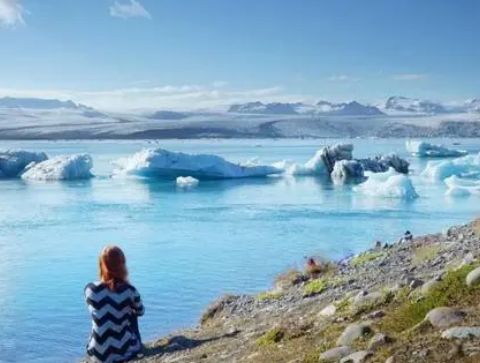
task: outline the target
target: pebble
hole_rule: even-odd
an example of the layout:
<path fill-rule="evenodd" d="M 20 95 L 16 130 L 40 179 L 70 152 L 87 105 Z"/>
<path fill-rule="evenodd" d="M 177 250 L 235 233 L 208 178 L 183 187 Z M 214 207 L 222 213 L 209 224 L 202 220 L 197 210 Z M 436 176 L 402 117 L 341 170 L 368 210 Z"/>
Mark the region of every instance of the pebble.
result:
<path fill-rule="evenodd" d="M 320 311 L 319 316 L 322 317 L 330 317 L 334 316 L 337 310 L 336 306 L 334 304 L 330 304 L 332 305 L 329 305 Z"/>
<path fill-rule="evenodd" d="M 392 342 L 391 338 L 386 335 L 382 333 L 378 333 L 374 335 L 374 336 L 370 341 L 368 347 L 370 348 L 368 349 L 374 350 L 380 347 L 388 344 Z"/>
<path fill-rule="evenodd" d="M 351 344 L 358 339 L 365 336 L 370 333 L 371 333 L 371 329 L 369 325 L 364 323 L 359 324 L 352 324 L 347 327 L 337 341 L 337 346 L 345 346 Z"/>
<path fill-rule="evenodd" d="M 480 338 L 480 327 L 454 327 L 447 330 L 442 333 L 441 337 L 445 339 L 463 339 L 476 338 Z"/>
<path fill-rule="evenodd" d="M 340 363 L 362 363 L 366 362 L 369 358 L 373 356 L 373 353 L 370 351 L 358 351 L 340 360 Z"/>
<path fill-rule="evenodd" d="M 467 286 L 470 286 L 478 284 L 480 281 L 480 266 L 469 273 L 466 278 L 466 282 Z"/>

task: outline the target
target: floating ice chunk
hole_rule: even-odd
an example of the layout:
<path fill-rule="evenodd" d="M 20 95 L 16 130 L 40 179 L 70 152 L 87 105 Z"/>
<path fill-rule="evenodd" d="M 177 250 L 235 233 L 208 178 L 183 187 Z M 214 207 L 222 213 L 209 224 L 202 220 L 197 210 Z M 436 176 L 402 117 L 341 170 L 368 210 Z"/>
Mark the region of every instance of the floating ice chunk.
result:
<path fill-rule="evenodd" d="M 94 176 L 91 172 L 93 164 L 91 156 L 87 154 L 75 154 L 77 155 L 65 156 L 58 156 L 48 160 L 38 163 L 29 166 L 27 170 L 21 175 L 22 179 L 29 180 L 52 181 L 62 181 L 88 179 Z"/>
<path fill-rule="evenodd" d="M 407 176 L 398 173 L 391 167 L 387 172 L 381 173 L 367 173 L 368 178 L 367 181 L 355 187 L 354 190 L 369 196 L 378 197 L 389 198 L 414 199 L 418 197 L 418 195 L 411 180 Z"/>
<path fill-rule="evenodd" d="M 355 160 L 342 160 L 336 162 L 332 171 L 331 176 L 334 182 L 360 181 L 364 179 L 364 169 L 362 165 L 359 161 Z"/>
<path fill-rule="evenodd" d="M 337 144 L 332 146 L 328 146 L 318 150 L 312 158 L 304 164 L 295 163 L 285 168 L 285 173 L 289 175 L 307 176 L 324 175 L 328 175 L 333 171 L 335 163 L 342 160 L 351 160 L 352 158 L 353 145 L 349 144 Z"/>
<path fill-rule="evenodd" d="M 359 161 L 363 167 L 365 171 L 369 171 L 377 173 L 386 172 L 389 168 L 393 168 L 396 171 L 403 174 L 409 174 L 409 162 L 401 158 L 395 153 L 390 153 L 385 155 L 374 157 L 376 158 L 360 159 Z"/>
<path fill-rule="evenodd" d="M 177 177 L 176 182 L 177 187 L 182 188 L 192 188 L 198 185 L 199 184 L 199 180 L 195 178 L 188 176 L 186 177 Z"/>
<path fill-rule="evenodd" d="M 464 197 L 469 196 L 473 194 L 480 195 L 480 181 L 472 180 L 462 179 L 456 176 L 452 176 L 444 180 L 444 181 L 448 188 L 446 195 L 453 197 Z"/>
<path fill-rule="evenodd" d="M 0 151 L 0 178 L 12 178 L 19 177 L 24 170 L 26 166 L 33 162 L 38 163 L 47 160 L 48 158 L 46 154 L 42 152 L 33 152 L 18 150 L 8 150 L 6 151 Z"/>
<path fill-rule="evenodd" d="M 459 157 L 464 156 L 468 154 L 468 152 L 463 150 L 450 149 L 442 145 L 432 144 L 423 141 L 411 140 L 406 140 L 406 148 L 408 152 L 415 156 L 426 157 Z"/>
<path fill-rule="evenodd" d="M 476 177 L 480 176 L 480 153 L 476 155 L 468 155 L 457 159 L 440 161 L 429 161 L 424 171 L 422 172 L 422 176 L 431 181 L 439 181 L 455 175 L 463 178 Z"/>
<path fill-rule="evenodd" d="M 174 179 L 180 176 L 189 175 L 199 180 L 210 179 L 225 179 L 236 178 L 263 177 L 274 174 L 278 174 L 283 171 L 272 166 L 246 166 L 233 163 L 215 155 L 205 154 L 189 154 L 172 152 L 160 148 L 156 149 L 145 149 L 129 157 L 112 162 L 117 169 L 113 172 L 117 174 L 131 175 L 143 177 L 167 178 Z"/>

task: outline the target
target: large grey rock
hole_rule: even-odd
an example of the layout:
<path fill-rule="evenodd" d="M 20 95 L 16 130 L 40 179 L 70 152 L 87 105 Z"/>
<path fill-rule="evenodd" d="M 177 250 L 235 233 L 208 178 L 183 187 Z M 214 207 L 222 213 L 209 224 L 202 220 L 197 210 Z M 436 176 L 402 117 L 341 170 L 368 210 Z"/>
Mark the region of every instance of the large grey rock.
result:
<path fill-rule="evenodd" d="M 480 339 L 480 327 L 453 327 L 443 332 L 441 336 L 445 339 L 466 339 L 475 338 Z"/>
<path fill-rule="evenodd" d="M 464 312 L 456 310 L 446 307 L 442 307 L 431 310 L 426 316 L 426 320 L 428 320 L 433 327 L 439 328 L 443 328 L 447 327 L 461 323 L 464 319 L 466 315 Z"/>
<path fill-rule="evenodd" d="M 340 360 L 340 363 L 362 363 L 366 362 L 369 358 L 373 356 L 373 353 L 370 351 L 358 351 L 347 356 Z"/>
<path fill-rule="evenodd" d="M 374 350 L 378 348 L 388 344 L 392 342 L 392 339 L 388 336 L 382 333 L 376 333 L 372 338 L 369 343 L 368 349 Z"/>
<path fill-rule="evenodd" d="M 346 346 L 341 346 L 326 351 L 320 355 L 320 360 L 329 361 L 337 361 L 351 354 L 352 354 L 353 350 L 350 347 Z"/>
<path fill-rule="evenodd" d="M 337 341 L 337 346 L 344 346 L 352 344 L 354 341 L 371 333 L 371 329 L 369 325 L 365 323 L 358 324 L 352 324 L 347 327 Z"/>
<path fill-rule="evenodd" d="M 477 284 L 480 283 L 480 266 L 469 273 L 466 278 L 466 283 L 468 286 L 472 286 Z"/>

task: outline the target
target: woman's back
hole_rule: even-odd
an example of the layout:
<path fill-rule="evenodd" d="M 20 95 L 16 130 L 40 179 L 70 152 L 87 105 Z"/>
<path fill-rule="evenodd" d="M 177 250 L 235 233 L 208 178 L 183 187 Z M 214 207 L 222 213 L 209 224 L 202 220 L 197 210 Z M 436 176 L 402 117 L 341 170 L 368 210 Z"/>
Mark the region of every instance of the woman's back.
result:
<path fill-rule="evenodd" d="M 85 297 L 92 320 L 92 330 L 89 341 L 87 345 L 87 355 L 90 361 L 101 363 L 112 363 L 121 362 L 129 359 L 136 355 L 141 349 L 141 343 L 139 334 L 136 327 L 136 321 L 137 317 L 143 315 L 144 309 L 140 296 L 135 287 L 127 283 L 123 283 L 116 286 L 115 290 L 110 290 L 106 284 L 102 282 L 95 282 L 87 285 L 85 289 Z"/>

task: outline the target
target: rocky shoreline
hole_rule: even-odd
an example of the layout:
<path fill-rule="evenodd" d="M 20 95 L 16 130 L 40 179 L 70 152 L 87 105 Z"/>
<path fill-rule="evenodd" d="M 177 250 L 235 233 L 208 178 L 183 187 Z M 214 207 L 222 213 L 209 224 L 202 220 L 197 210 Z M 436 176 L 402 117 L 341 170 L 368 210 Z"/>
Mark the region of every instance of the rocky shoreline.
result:
<path fill-rule="evenodd" d="M 147 345 L 144 356 L 135 362 L 144 363 L 201 362 L 208 363 L 230 362 L 275 363 L 279 362 L 292 363 L 336 362 L 347 363 L 480 362 L 480 267 L 480 260 L 480 219 L 469 224 L 453 227 L 441 233 L 413 238 L 406 238 L 393 243 L 377 242 L 372 249 L 340 263 L 323 263 L 314 271 L 288 271 L 278 277 L 272 290 L 255 296 L 224 296 L 210 306 L 203 314 L 198 328 L 180 332 Z"/>

